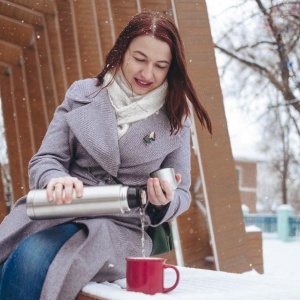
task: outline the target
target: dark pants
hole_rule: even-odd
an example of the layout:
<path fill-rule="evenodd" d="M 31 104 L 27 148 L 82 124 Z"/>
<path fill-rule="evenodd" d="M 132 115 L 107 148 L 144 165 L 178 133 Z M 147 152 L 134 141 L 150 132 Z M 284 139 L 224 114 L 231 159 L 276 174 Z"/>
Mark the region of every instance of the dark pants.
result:
<path fill-rule="evenodd" d="M 39 300 L 44 281 L 49 267 L 57 253 L 67 240 L 75 234 L 80 229 L 79 225 L 72 223 L 67 223 L 50 228 L 34 234 L 28 237 L 19 244 L 17 248 L 13 251 L 6 261 L 0 264 L 0 300 Z"/>

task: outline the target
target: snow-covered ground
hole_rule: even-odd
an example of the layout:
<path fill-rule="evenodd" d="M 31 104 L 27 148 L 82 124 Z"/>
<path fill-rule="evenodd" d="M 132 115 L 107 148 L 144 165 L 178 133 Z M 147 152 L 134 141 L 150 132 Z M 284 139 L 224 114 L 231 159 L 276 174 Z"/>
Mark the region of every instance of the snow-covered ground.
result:
<path fill-rule="evenodd" d="M 265 275 L 275 275 L 279 277 L 288 278 L 297 278 L 300 283 L 300 240 L 297 241 L 283 242 L 277 239 L 265 237 L 263 239 L 263 251 L 264 267 L 264 271 Z M 299 289 L 299 300 L 300 298 L 300 287 Z"/>

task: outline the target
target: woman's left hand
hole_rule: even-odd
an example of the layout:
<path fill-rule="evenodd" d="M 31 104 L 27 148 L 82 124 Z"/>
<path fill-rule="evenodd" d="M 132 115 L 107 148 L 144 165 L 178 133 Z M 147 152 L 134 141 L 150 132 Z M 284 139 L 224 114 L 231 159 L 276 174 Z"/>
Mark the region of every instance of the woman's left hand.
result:
<path fill-rule="evenodd" d="M 160 181 L 158 178 L 149 178 L 147 182 L 148 201 L 154 205 L 158 207 L 165 205 L 172 201 L 174 196 L 174 190 L 172 190 L 168 182 L 165 180 Z M 181 176 L 179 173 L 175 175 L 177 183 L 177 186 L 181 181 Z"/>

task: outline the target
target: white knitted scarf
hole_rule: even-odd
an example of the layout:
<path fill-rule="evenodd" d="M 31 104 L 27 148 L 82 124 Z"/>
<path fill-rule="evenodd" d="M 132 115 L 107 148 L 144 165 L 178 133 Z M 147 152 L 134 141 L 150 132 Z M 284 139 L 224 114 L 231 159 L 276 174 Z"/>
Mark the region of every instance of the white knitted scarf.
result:
<path fill-rule="evenodd" d="M 156 112 L 163 106 L 168 86 L 166 81 L 156 89 L 144 95 L 139 95 L 134 93 L 129 86 L 123 74 L 122 70 L 119 70 L 116 75 L 115 80 L 107 87 L 110 100 L 115 110 L 116 114 L 118 129 L 118 138 L 120 139 L 127 131 L 132 123 L 137 121 L 148 117 Z M 104 80 L 104 86 L 111 82 L 112 78 L 112 73 L 106 73 Z"/>

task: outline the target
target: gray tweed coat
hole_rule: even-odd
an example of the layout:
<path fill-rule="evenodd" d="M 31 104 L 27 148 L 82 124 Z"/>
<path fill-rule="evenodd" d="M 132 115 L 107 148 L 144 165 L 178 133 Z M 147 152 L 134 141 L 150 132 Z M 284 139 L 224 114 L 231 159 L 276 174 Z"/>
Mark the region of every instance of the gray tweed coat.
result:
<path fill-rule="evenodd" d="M 72 175 L 83 181 L 85 186 L 114 184 L 112 176 L 117 176 L 125 185 L 138 186 L 145 185 L 150 173 L 162 167 L 174 167 L 176 172 L 182 174 L 182 181 L 178 187 L 165 215 L 154 224 L 147 216 L 147 225 L 156 226 L 177 216 L 189 208 L 190 202 L 190 130 L 188 121 L 177 135 L 170 135 L 170 124 L 163 109 L 149 117 L 134 123 L 122 138 L 118 141 L 115 112 L 108 98 L 107 90 L 95 86 L 95 79 L 85 79 L 73 83 L 66 94 L 65 100 L 57 109 L 40 148 L 29 164 L 30 188 L 45 188 L 51 178 Z M 61 248 L 50 267 L 42 291 L 41 300 L 63 299 L 62 300 L 74 299 L 83 286 L 90 281 L 110 281 L 125 277 L 127 256 L 141 256 L 141 240 L 140 217 L 138 210 L 94 218 L 60 219 L 33 221 L 27 217 L 25 206 L 26 198 L 22 197 L 17 203 L 14 209 L 4 220 L 0 226 L 0 262 L 4 261 L 20 242 L 29 235 L 41 230 L 69 221 L 84 224 L 88 230 L 80 230 Z M 156 140 L 148 144 L 143 141 L 143 137 L 153 131 L 156 135 Z M 151 239 L 146 235 L 146 255 L 150 255 L 152 248 Z"/>

